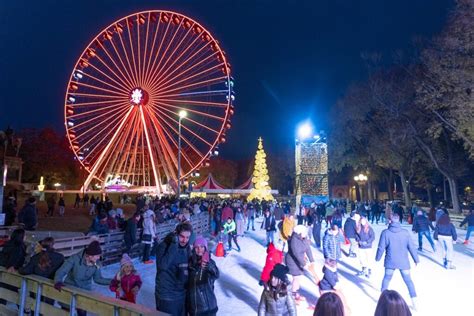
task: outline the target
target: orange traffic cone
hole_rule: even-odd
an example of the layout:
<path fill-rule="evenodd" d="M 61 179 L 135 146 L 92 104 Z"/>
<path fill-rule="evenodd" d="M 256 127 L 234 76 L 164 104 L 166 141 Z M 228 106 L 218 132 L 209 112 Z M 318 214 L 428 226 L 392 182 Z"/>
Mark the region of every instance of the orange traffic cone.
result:
<path fill-rule="evenodd" d="M 219 241 L 215 251 L 215 256 L 218 257 L 223 257 L 225 256 L 225 252 L 223 243 L 220 241 Z"/>

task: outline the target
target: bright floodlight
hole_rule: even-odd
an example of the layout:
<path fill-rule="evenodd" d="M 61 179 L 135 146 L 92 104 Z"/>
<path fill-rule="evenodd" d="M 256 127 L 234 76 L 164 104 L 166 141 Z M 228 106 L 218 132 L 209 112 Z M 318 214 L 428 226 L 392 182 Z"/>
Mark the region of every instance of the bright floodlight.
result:
<path fill-rule="evenodd" d="M 310 137 L 312 133 L 312 126 L 308 123 L 304 123 L 306 124 L 301 125 L 298 130 L 298 136 L 300 139 L 304 139 Z"/>
<path fill-rule="evenodd" d="M 182 118 L 183 118 L 187 116 L 187 112 L 185 110 L 181 110 L 179 113 L 179 117 Z"/>

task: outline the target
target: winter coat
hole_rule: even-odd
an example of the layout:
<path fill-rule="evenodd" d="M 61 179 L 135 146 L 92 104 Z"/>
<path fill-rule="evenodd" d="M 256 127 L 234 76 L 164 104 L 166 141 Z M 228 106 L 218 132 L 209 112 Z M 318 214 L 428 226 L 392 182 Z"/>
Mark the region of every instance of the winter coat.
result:
<path fill-rule="evenodd" d="M 382 256 L 385 251 L 384 268 L 405 270 L 410 269 L 410 265 L 408 257 L 409 252 L 415 263 L 419 262 L 418 254 L 414 243 L 408 231 L 401 228 L 401 224 L 397 222 L 392 222 L 387 229 L 383 230 L 381 234 L 376 255 L 376 261 L 379 261 L 382 257 Z"/>
<path fill-rule="evenodd" d="M 136 219 L 132 217 L 133 218 L 128 219 L 126 223 L 127 223 L 125 227 L 124 238 L 125 244 L 129 247 L 133 246 L 137 241 L 136 234 L 137 236 L 137 223 Z"/>
<path fill-rule="evenodd" d="M 258 316 L 296 316 L 296 307 L 295 302 L 291 294 L 289 292 L 284 296 L 280 296 L 278 295 L 275 301 L 274 295 L 270 289 L 265 288 L 261 296 L 260 302 L 258 308 Z"/>
<path fill-rule="evenodd" d="M 156 261 L 157 271 L 155 283 L 155 297 L 161 300 L 175 300 L 184 299 L 186 294 L 186 288 L 188 280 L 188 264 L 191 252 L 190 249 L 189 244 L 185 247 L 181 247 L 179 244 L 177 235 L 174 233 L 169 233 L 157 247 L 156 256 Z"/>
<path fill-rule="evenodd" d="M 236 224 L 234 220 L 233 219 L 230 223 L 226 222 L 225 223 L 223 226 L 224 230 L 224 234 L 236 235 Z"/>
<path fill-rule="evenodd" d="M 81 288 L 90 291 L 92 286 L 92 278 L 96 284 L 109 285 L 112 279 L 102 277 L 99 265 L 87 265 L 85 257 L 85 250 L 70 256 L 55 273 L 54 281 L 55 283 L 60 282 Z"/>
<path fill-rule="evenodd" d="M 262 227 L 268 232 L 272 231 L 276 231 L 276 223 L 275 216 L 274 216 L 270 214 L 269 216 L 265 216 L 263 221 L 262 223 Z"/>
<path fill-rule="evenodd" d="M 337 269 L 336 267 L 332 268 L 326 265 L 322 268 L 323 273 L 323 277 L 320 281 L 319 283 L 319 287 L 321 291 L 327 291 L 334 290 L 334 288 L 339 280 L 338 279 Z"/>
<path fill-rule="evenodd" d="M 24 264 L 26 255 L 26 248 L 25 244 L 15 244 L 10 240 L 4 244 L 3 248 L 0 253 L 0 266 L 4 267 L 8 269 L 8 268 L 12 267 L 18 270 Z"/>
<path fill-rule="evenodd" d="M 283 261 L 283 252 L 275 247 L 273 243 L 269 243 L 267 250 L 266 262 L 261 275 L 260 280 L 264 281 L 265 283 L 269 281 L 271 272 L 276 264 L 282 263 Z"/>
<path fill-rule="evenodd" d="M 294 219 L 286 218 L 283 221 L 283 231 L 282 236 L 285 241 L 288 240 L 293 232 L 293 228 L 295 227 L 295 223 Z"/>
<path fill-rule="evenodd" d="M 470 213 L 472 214 L 467 215 L 464 219 L 460 224 L 461 227 L 467 223 L 469 227 L 470 227 L 474 226 L 474 213 Z"/>
<path fill-rule="evenodd" d="M 285 257 L 285 262 L 289 269 L 290 274 L 294 276 L 302 275 L 304 271 L 304 267 L 306 264 L 305 254 L 309 258 L 310 262 L 314 262 L 313 256 L 309 244 L 307 240 L 300 237 L 300 235 L 293 233 L 289 241 L 289 245 L 288 252 Z"/>
<path fill-rule="evenodd" d="M 64 257 L 61 253 L 55 252 L 53 249 L 48 251 L 43 251 L 33 256 L 30 260 L 27 265 L 19 269 L 19 273 L 23 275 L 27 275 L 31 274 L 41 276 L 50 279 L 54 279 L 55 273 L 64 262 Z M 50 265 L 43 270 L 40 266 L 40 261 L 41 257 L 45 252 L 48 256 L 50 261 Z"/>
<path fill-rule="evenodd" d="M 119 281 L 117 275 L 114 277 L 110 283 L 109 288 L 112 292 L 116 292 L 120 288 L 122 292 L 120 295 L 120 299 L 134 303 L 136 303 L 136 295 L 131 290 L 136 287 L 141 288 L 142 284 L 141 277 L 137 274 L 132 272 L 131 274 L 127 275 L 122 275 Z"/>
<path fill-rule="evenodd" d="M 357 240 L 361 249 L 368 249 L 372 248 L 372 244 L 375 239 L 375 236 L 373 228 L 369 226 L 369 228 L 367 232 L 366 233 L 364 229 L 362 226 L 359 232 L 357 234 L 356 240 Z"/>
<path fill-rule="evenodd" d="M 226 222 L 229 217 L 232 219 L 234 219 L 234 213 L 232 209 L 228 206 L 224 207 L 221 214 L 221 220 L 222 222 Z"/>
<path fill-rule="evenodd" d="M 24 226 L 25 230 L 33 230 L 36 228 L 37 224 L 37 212 L 36 208 L 34 204 L 26 204 L 22 209 L 18 215 L 18 221 L 19 223 L 23 223 L 25 227 Z"/>
<path fill-rule="evenodd" d="M 334 235 L 331 233 L 330 234 L 330 229 L 327 229 L 323 238 L 323 254 L 325 259 L 339 260 L 341 256 L 341 245 L 344 241 L 344 236 L 339 231 L 337 235 Z"/>
<path fill-rule="evenodd" d="M 142 239 L 142 243 L 147 244 L 152 244 L 156 236 L 156 225 L 154 221 L 154 212 L 150 210 L 148 210 L 144 213 L 143 218 L 144 216 L 143 226 Z"/>
<path fill-rule="evenodd" d="M 106 222 L 104 223 L 100 221 L 98 217 L 95 217 L 91 226 L 89 230 L 91 233 L 102 234 L 108 234 L 109 232 L 109 228 Z"/>
<path fill-rule="evenodd" d="M 441 224 L 441 225 L 438 223 L 434 231 L 434 239 L 437 240 L 438 240 L 438 235 L 445 236 L 450 236 L 454 239 L 452 240 L 455 241 L 457 240 L 457 233 L 455 228 L 453 224 L 452 223 L 446 224 L 447 225 Z"/>
<path fill-rule="evenodd" d="M 357 234 L 357 225 L 356 221 L 351 218 L 348 218 L 345 223 L 344 226 L 344 233 L 347 238 L 356 238 Z"/>
<path fill-rule="evenodd" d="M 187 295 L 187 301 L 188 311 L 192 316 L 203 315 L 207 313 L 216 313 L 218 310 L 217 299 L 214 293 L 214 281 L 219 278 L 219 271 L 214 260 L 210 259 L 206 268 L 202 269 L 201 264 L 195 257 L 190 263 L 189 270 L 189 279 Z"/>
<path fill-rule="evenodd" d="M 414 219 L 412 229 L 412 231 L 417 232 L 421 232 L 428 231 L 431 229 L 430 228 L 434 230 L 434 228 L 432 224 L 425 215 L 417 215 Z"/>
<path fill-rule="evenodd" d="M 252 219 L 256 218 L 255 217 L 255 210 L 252 206 L 252 208 L 247 208 L 247 215 L 246 213 L 247 218 Z"/>

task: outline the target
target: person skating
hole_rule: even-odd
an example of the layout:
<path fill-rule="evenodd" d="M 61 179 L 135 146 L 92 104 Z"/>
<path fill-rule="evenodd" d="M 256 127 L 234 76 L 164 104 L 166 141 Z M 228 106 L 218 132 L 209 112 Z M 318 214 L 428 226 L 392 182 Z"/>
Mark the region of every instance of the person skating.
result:
<path fill-rule="evenodd" d="M 271 213 L 269 209 L 266 209 L 265 212 L 264 219 L 262 223 L 262 228 L 265 229 L 266 233 L 266 241 L 267 245 L 270 243 L 274 243 L 274 234 L 276 230 L 276 223 L 275 216 Z"/>
<path fill-rule="evenodd" d="M 382 231 L 379 242 L 376 255 L 376 261 L 380 261 L 385 252 L 384 266 L 385 268 L 385 274 L 382 283 L 381 290 L 382 292 L 387 289 L 394 274 L 395 270 L 399 270 L 404 281 L 408 289 L 414 308 L 416 308 L 416 297 L 417 295 L 414 284 L 410 275 L 410 264 L 408 254 L 410 254 L 415 264 L 419 263 L 418 254 L 416 250 L 416 247 L 412 241 L 408 231 L 401 228 L 400 219 L 398 213 L 393 213 L 388 228 Z"/>
<path fill-rule="evenodd" d="M 289 272 L 289 268 L 281 264 L 277 264 L 271 272 L 269 280 L 266 282 L 263 290 L 258 308 L 258 316 L 274 316 L 281 315 L 296 316 L 297 312 L 295 302 L 292 296 L 288 291 L 288 287 L 289 283 L 287 275 Z"/>
<path fill-rule="evenodd" d="M 155 214 L 150 208 L 143 215 L 143 225 L 142 242 L 144 245 L 143 255 L 142 260 L 144 264 L 149 264 L 153 263 L 153 260 L 150 260 L 150 253 L 152 245 L 154 242 L 156 237 L 156 233 Z"/>
<path fill-rule="evenodd" d="M 434 239 L 438 241 L 442 250 L 443 262 L 444 267 L 448 269 L 456 269 L 452 262 L 453 260 L 453 244 L 457 239 L 457 235 L 456 230 L 454 226 L 451 222 L 448 214 L 443 214 L 439 219 L 436 225 L 434 233 Z"/>
<path fill-rule="evenodd" d="M 312 232 L 313 238 L 315 242 L 316 248 L 320 249 L 321 247 L 321 233 L 322 219 L 316 210 L 315 211 L 313 215 L 313 221 Z"/>
<path fill-rule="evenodd" d="M 323 274 L 323 277 L 318 284 L 320 292 L 321 295 L 328 292 L 331 292 L 335 291 L 339 289 L 338 282 L 339 282 L 337 270 L 337 261 L 336 261 L 332 259 L 326 259 L 322 270 Z"/>
<path fill-rule="evenodd" d="M 141 216 L 140 212 L 135 212 L 135 213 L 132 217 L 127 220 L 125 227 L 124 236 L 125 248 L 124 252 L 128 254 L 133 246 L 133 245 L 137 243 L 137 227 L 138 223 L 140 220 Z"/>
<path fill-rule="evenodd" d="M 241 251 L 241 249 L 237 241 L 236 223 L 235 222 L 231 217 L 228 217 L 226 222 L 223 226 L 224 229 L 223 234 L 228 236 L 228 246 L 227 250 L 229 251 L 232 250 L 232 240 L 233 240 L 239 252 Z"/>
<path fill-rule="evenodd" d="M 156 310 L 171 314 L 173 316 L 184 316 L 186 312 L 185 310 L 186 292 L 189 273 L 188 268 L 191 252 L 189 244 L 189 240 L 192 233 L 192 225 L 188 222 L 184 222 L 177 225 L 175 231 L 167 235 L 158 246 L 156 253 L 156 269 L 155 290 Z"/>
<path fill-rule="evenodd" d="M 273 243 L 269 243 L 267 247 L 267 252 L 266 261 L 260 278 L 259 285 L 263 285 L 269 281 L 271 272 L 276 264 L 279 264 L 283 262 L 283 252 L 275 247 Z"/>
<path fill-rule="evenodd" d="M 357 238 L 359 249 L 359 258 L 362 270 L 357 274 L 361 276 L 364 275 L 368 278 L 370 277 L 372 270 L 371 271 L 372 251 L 372 244 L 375 239 L 375 234 L 367 219 L 363 217 L 360 221 L 360 224 L 357 230 Z"/>
<path fill-rule="evenodd" d="M 470 210 L 469 213 L 460 224 L 460 227 L 464 226 L 467 222 L 467 230 L 465 240 L 463 244 L 466 245 L 470 244 L 469 243 L 469 239 L 471 234 L 474 230 L 474 214 L 473 210 Z"/>
<path fill-rule="evenodd" d="M 323 238 L 323 255 L 325 259 L 331 259 L 336 261 L 340 260 L 341 256 L 341 245 L 344 241 L 344 237 L 340 231 L 337 225 L 333 225 L 331 228 L 327 229 Z"/>
<path fill-rule="evenodd" d="M 357 228 L 359 224 L 360 216 L 360 215 L 354 212 L 351 215 L 351 217 L 347 219 L 344 225 L 344 233 L 346 238 L 350 241 L 349 256 L 352 257 L 357 257 L 358 244 L 356 239 L 357 237 Z"/>
<path fill-rule="evenodd" d="M 295 226 L 295 220 L 293 215 L 289 214 L 288 216 L 287 214 L 283 220 L 282 227 L 282 234 L 281 234 L 283 242 L 283 249 L 285 249 L 286 244 L 288 240 L 291 236 L 293 232 L 293 230 Z"/>
<path fill-rule="evenodd" d="M 288 253 L 285 256 L 285 262 L 289 269 L 290 274 L 293 276 L 292 287 L 293 297 L 297 300 L 303 299 L 302 298 L 299 293 L 300 284 L 300 280 L 308 264 L 314 262 L 314 260 L 310 246 L 309 242 L 307 239 L 307 227 L 303 225 L 297 225 L 294 229 L 293 233 L 290 238 L 289 241 Z M 310 263 L 306 262 L 308 257 L 309 262 Z"/>
<path fill-rule="evenodd" d="M 219 277 L 219 270 L 214 260 L 209 256 L 211 256 L 208 250 L 208 242 L 204 237 L 198 236 L 194 242 L 193 249 L 189 264 L 189 279 L 187 293 L 187 308 L 190 316 L 215 316 L 218 310 L 217 299 L 214 292 L 214 283 Z"/>
<path fill-rule="evenodd" d="M 252 230 L 255 231 L 254 223 L 255 217 L 255 209 L 253 205 L 254 204 L 249 204 L 251 205 L 248 205 L 246 210 L 247 212 L 246 216 L 247 218 L 247 231 L 249 231 L 250 225 L 251 223 Z"/>
<path fill-rule="evenodd" d="M 431 239 L 430 228 L 434 231 L 434 228 L 432 224 L 428 219 L 423 213 L 420 209 L 418 212 L 417 210 L 417 215 L 414 219 L 412 229 L 412 231 L 418 234 L 418 250 L 421 251 L 423 250 L 422 243 L 423 236 L 425 236 L 428 240 L 434 252 L 436 251 L 436 249 L 432 237 Z"/>
<path fill-rule="evenodd" d="M 116 293 L 116 298 L 133 303 L 136 303 L 136 298 L 140 289 L 142 285 L 142 281 L 140 277 L 134 267 L 131 259 L 126 253 L 122 255 L 120 263 L 120 269 L 110 283 L 109 288 L 111 291 Z"/>

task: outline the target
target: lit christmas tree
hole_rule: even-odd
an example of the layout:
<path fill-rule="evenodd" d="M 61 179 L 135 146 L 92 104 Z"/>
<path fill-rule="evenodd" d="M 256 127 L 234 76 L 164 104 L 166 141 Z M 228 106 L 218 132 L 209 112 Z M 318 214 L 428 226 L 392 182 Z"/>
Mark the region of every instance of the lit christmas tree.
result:
<path fill-rule="evenodd" d="M 261 137 L 257 140 L 259 141 L 258 148 L 255 158 L 255 164 L 253 174 L 252 182 L 254 183 L 254 187 L 251 191 L 247 199 L 250 201 L 254 199 L 261 200 L 273 200 L 273 196 L 271 194 L 271 189 L 268 183 L 269 179 L 266 161 L 266 155 L 264 151 Z"/>

